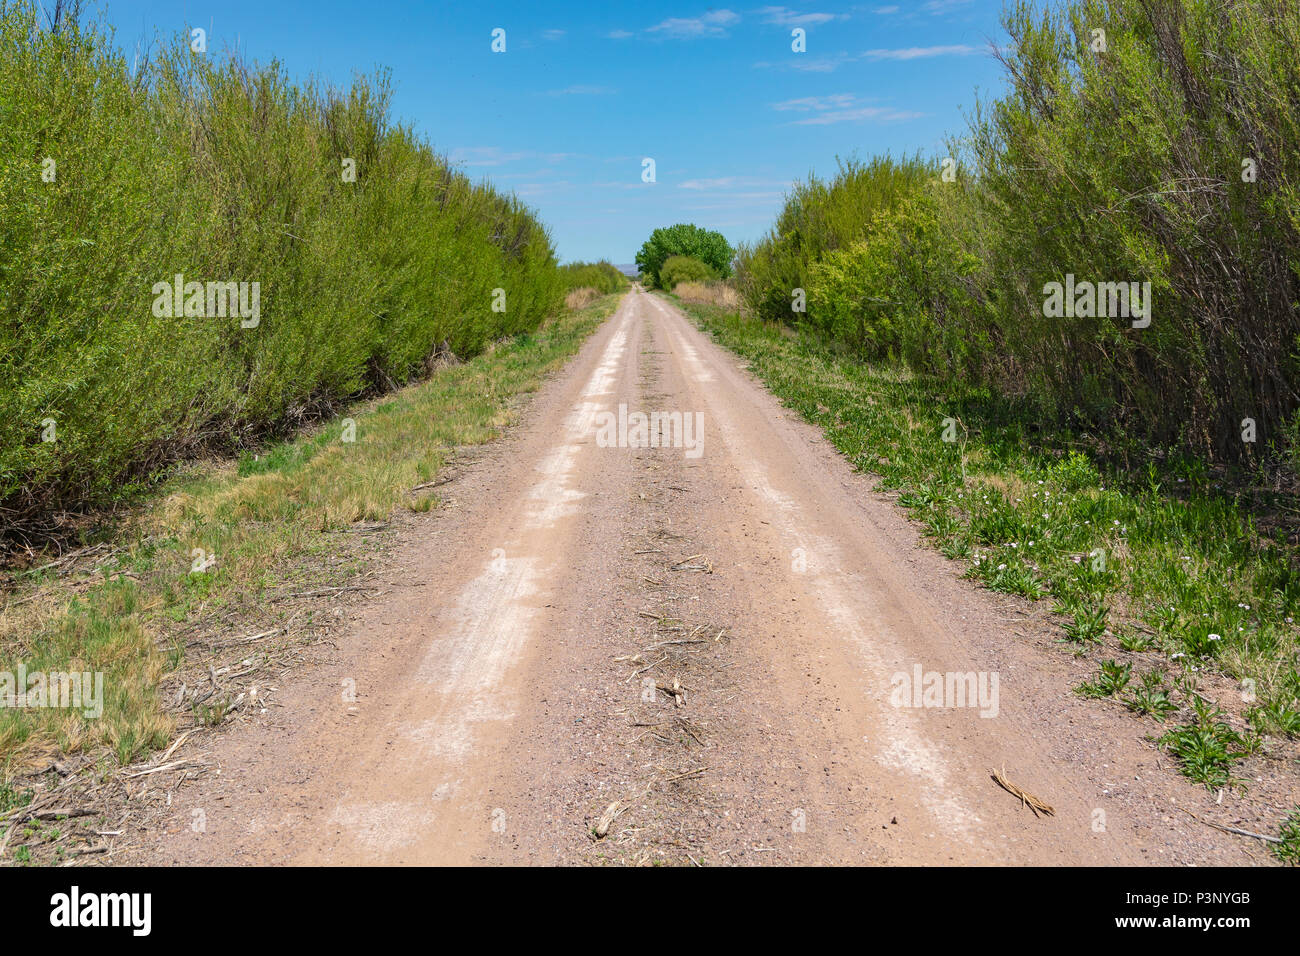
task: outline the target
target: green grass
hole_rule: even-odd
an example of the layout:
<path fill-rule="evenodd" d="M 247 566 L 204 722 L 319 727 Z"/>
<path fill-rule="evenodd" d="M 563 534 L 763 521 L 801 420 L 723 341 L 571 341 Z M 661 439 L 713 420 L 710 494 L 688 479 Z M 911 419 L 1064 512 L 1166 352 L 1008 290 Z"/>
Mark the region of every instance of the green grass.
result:
<path fill-rule="evenodd" d="M 435 493 L 414 488 L 435 478 L 455 448 L 490 441 L 512 418 L 515 401 L 568 359 L 616 305 L 617 296 L 608 296 L 582 311 L 563 314 L 536 333 L 516 336 L 469 362 L 443 368 L 425 382 L 351 409 L 307 434 L 244 455 L 236 462 L 187 467 L 108 539 L 118 550 L 90 574 L 57 579 L 50 571 L 21 573 L 0 612 L 0 671 L 15 671 L 20 661 L 31 671 L 103 671 L 106 710 L 98 720 L 56 709 L 0 709 L 0 781 L 53 749 L 66 753 L 107 747 L 122 764 L 168 742 L 174 724 L 155 692 L 161 678 L 185 661 L 185 643 L 175 638 L 180 629 L 200 619 L 254 617 L 299 562 L 331 553 L 329 531 L 387 519 L 397 510 L 426 511 L 438 505 Z M 191 553 L 198 547 L 216 561 L 196 572 Z M 209 701 L 209 711 L 194 714 L 199 723 L 220 719 Z M 343 441 L 348 419 L 355 423 L 355 442 Z M 0 789 L 0 804 L 18 798 Z"/>
<path fill-rule="evenodd" d="M 1027 417 L 1012 399 L 890 367 L 864 364 L 822 339 L 706 306 L 682 304 L 717 341 L 748 359 L 774 393 L 823 431 L 859 469 L 878 475 L 881 490 L 895 493 L 933 545 L 964 565 L 966 576 L 993 590 L 1035 598 L 1051 594 L 1061 615 L 1061 640 L 1079 654 L 1104 653 L 1098 677 L 1080 687 L 1081 694 L 1120 698 L 1136 713 L 1178 723 L 1160 739 L 1187 775 L 1212 787 L 1230 781 L 1232 768 L 1258 748 L 1260 735 L 1295 734 L 1300 730 L 1300 679 L 1295 666 L 1300 583 L 1288 546 L 1258 531 L 1252 514 L 1219 493 L 1199 470 L 1176 461 L 1129 475 L 1098 467 L 1075 436 L 1052 432 Z M 1196 689 L 1206 672 L 1226 675 L 1255 690 L 1230 717 L 1208 708 Z M 1162 666 L 1132 683 L 1137 653 L 1163 657 Z"/>
<path fill-rule="evenodd" d="M 1271 845 L 1272 852 L 1279 861 L 1295 866 L 1300 865 L 1300 807 L 1296 807 L 1282 822 L 1279 833 L 1281 843 Z"/>

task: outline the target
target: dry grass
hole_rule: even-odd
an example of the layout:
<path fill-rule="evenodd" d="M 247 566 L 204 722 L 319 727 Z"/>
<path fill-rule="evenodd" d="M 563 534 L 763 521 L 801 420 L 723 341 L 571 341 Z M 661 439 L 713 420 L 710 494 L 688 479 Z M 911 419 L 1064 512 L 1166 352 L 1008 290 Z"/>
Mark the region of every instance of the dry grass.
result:
<path fill-rule="evenodd" d="M 596 289 L 584 286 L 570 290 L 565 297 L 565 306 L 573 311 L 584 308 L 600 297 L 601 293 Z"/>
<path fill-rule="evenodd" d="M 710 281 L 708 282 L 681 282 L 672 290 L 678 298 L 685 302 L 706 304 L 728 309 L 740 309 L 740 297 L 736 290 L 726 282 Z"/>

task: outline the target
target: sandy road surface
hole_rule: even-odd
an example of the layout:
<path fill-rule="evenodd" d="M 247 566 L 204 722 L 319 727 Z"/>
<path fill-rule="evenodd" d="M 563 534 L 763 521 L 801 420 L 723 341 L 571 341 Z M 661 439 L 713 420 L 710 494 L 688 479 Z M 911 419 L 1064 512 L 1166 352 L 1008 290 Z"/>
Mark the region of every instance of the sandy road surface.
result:
<path fill-rule="evenodd" d="M 1191 788 L 1164 770 L 1124 713 L 1074 698 L 1062 659 L 1008 630 L 1006 600 L 957 580 L 955 566 L 917 546 L 917 533 L 850 466 L 667 302 L 633 291 L 572 363 L 533 398 L 519 425 L 459 474 L 443 510 L 414 520 L 387 560 L 392 588 L 360 609 L 332 659 L 290 675 L 267 716 L 214 738 L 209 748 L 221 771 L 179 789 L 163 827 L 135 835 L 139 862 L 396 863 L 1121 863 L 1251 863 L 1175 812 L 1191 800 Z M 624 411 L 679 413 L 703 426 L 693 447 L 607 447 L 608 423 Z M 973 706 L 897 706 L 895 674 L 913 675 L 920 671 L 969 675 L 990 694 Z M 991 767 L 1054 806 L 1057 815 L 1040 819 L 990 780 Z M 602 840 L 590 830 L 611 806 L 613 817 Z"/>

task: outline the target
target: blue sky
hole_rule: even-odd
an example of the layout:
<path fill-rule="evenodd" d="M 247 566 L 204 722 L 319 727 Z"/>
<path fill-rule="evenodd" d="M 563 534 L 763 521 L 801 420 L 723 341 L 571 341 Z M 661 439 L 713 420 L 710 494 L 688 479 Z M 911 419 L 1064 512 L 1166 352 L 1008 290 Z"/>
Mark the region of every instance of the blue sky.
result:
<path fill-rule="evenodd" d="M 1003 81 L 988 44 L 1006 39 L 1000 25 L 1001 0 L 924 0 L 857 4 L 812 2 L 707 6 L 702 2 L 586 3 L 574 2 L 333 2 L 109 0 L 101 7 L 123 47 L 193 25 L 209 29 L 209 50 L 236 48 L 256 60 L 280 59 L 291 73 L 346 84 L 355 71 L 391 68 L 395 87 L 394 116 L 409 123 L 471 176 L 512 190 L 537 210 L 550 228 L 561 259 L 630 262 L 652 228 L 684 221 L 719 230 L 734 242 L 757 239 L 771 224 L 789 184 L 812 173 L 833 173 L 837 158 L 891 151 L 945 155 L 944 135 L 961 130 L 976 96 L 1001 92 Z M 505 53 L 491 52 L 493 29 L 505 29 Z M 654 158 L 656 183 L 642 182 L 643 158 Z M 806 31 L 806 53 L 792 51 L 794 28 Z"/>

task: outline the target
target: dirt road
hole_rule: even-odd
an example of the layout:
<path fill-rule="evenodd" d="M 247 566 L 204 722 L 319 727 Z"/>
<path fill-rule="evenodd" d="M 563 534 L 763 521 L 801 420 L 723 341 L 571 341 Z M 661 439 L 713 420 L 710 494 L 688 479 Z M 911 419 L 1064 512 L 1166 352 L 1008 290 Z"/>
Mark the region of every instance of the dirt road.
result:
<path fill-rule="evenodd" d="M 1196 793 L 1167 770 L 1122 709 L 1078 700 L 1071 692 L 1070 664 L 1043 640 L 1012 633 L 1009 600 L 959 581 L 957 566 L 918 546 L 916 531 L 859 474 L 666 301 L 633 291 L 567 369 L 536 394 L 519 425 L 460 472 L 439 512 L 415 518 L 388 559 L 391 589 L 362 607 L 331 660 L 290 675 L 265 716 L 213 737 L 206 745 L 222 771 L 178 789 L 162 829 L 139 834 L 138 862 L 389 863 L 1055 863 L 1250 863 L 1253 859 L 1177 812 Z M 636 412 L 682 413 L 666 436 L 671 447 L 639 447 Z M 993 768 L 1055 809 L 1041 818 L 991 780 Z M 604 838 L 591 834 L 605 814 Z"/>

